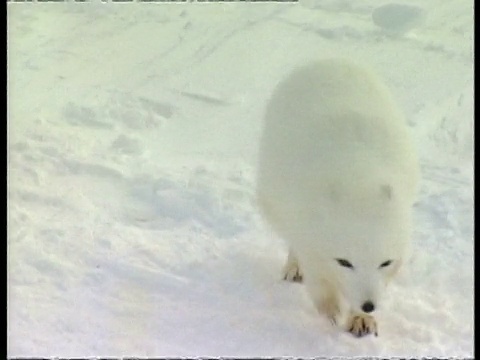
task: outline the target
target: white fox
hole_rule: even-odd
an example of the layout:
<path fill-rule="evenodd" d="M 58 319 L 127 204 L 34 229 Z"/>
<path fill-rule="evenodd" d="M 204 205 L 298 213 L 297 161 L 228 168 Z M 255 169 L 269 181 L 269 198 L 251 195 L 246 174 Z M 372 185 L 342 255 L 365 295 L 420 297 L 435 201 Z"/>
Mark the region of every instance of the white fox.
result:
<path fill-rule="evenodd" d="M 369 70 L 342 59 L 326 59 L 298 68 L 277 86 L 267 106 L 265 124 L 260 143 L 257 186 L 257 199 L 262 214 L 277 234 L 288 242 L 290 251 L 284 271 L 285 280 L 303 281 L 317 309 L 328 316 L 330 320 L 357 336 L 377 333 L 377 323 L 372 314 L 379 306 L 381 297 L 387 284 L 406 260 L 410 244 L 412 206 L 415 200 L 419 175 L 418 159 L 404 118 L 386 86 Z"/>

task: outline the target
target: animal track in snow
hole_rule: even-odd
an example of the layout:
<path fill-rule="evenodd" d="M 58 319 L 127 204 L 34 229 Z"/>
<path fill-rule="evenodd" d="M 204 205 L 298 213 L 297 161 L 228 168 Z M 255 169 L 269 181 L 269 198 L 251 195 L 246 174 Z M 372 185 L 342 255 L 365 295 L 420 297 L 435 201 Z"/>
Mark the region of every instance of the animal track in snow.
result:
<path fill-rule="evenodd" d="M 111 118 L 113 122 L 125 126 L 129 129 L 136 130 L 150 129 L 162 126 L 166 120 L 171 118 L 175 115 L 176 108 L 172 105 L 166 102 L 155 101 L 144 97 L 132 97 L 131 95 L 123 93 L 116 93 L 111 95 L 109 102 L 106 106 L 107 108 L 107 115 Z"/>
<path fill-rule="evenodd" d="M 96 128 L 109 129 L 113 128 L 112 124 L 102 119 L 102 117 L 92 108 L 75 104 L 75 103 L 70 102 L 65 105 L 63 112 L 63 116 L 68 123 L 72 125 L 79 126 L 84 126 Z"/>
<path fill-rule="evenodd" d="M 230 237 L 245 231 L 248 227 L 250 219 L 246 212 L 241 209 L 241 205 L 237 206 L 238 193 L 233 201 L 230 197 L 232 193 L 218 189 L 221 179 L 210 178 L 209 182 L 200 181 L 199 174 L 194 171 L 190 175 L 190 179 L 187 183 L 177 181 L 167 176 L 159 178 L 142 178 L 131 180 L 132 186 L 129 202 L 130 208 L 126 209 L 125 221 L 134 223 L 138 226 L 161 229 L 185 226 L 199 227 L 207 231 L 211 231 L 220 237 Z"/>
<path fill-rule="evenodd" d="M 129 155 L 140 155 L 143 151 L 143 149 L 140 141 L 132 137 L 121 134 L 111 143 L 111 149 L 122 154 Z"/>

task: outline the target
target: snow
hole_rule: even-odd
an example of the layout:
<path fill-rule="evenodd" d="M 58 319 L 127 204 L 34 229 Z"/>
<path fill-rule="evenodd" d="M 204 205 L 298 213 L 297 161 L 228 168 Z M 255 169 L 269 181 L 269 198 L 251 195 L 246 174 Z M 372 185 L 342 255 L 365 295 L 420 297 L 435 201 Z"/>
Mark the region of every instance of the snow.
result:
<path fill-rule="evenodd" d="M 395 37 L 373 24 L 372 13 L 386 2 L 345 0 L 302 1 L 295 3 L 101 3 L 8 3 L 8 312 L 8 356 L 222 356 L 315 357 L 344 356 L 473 357 L 473 1 L 428 0 L 404 3 L 422 12 L 422 20 Z M 275 84 L 292 68 L 311 59 L 334 55 L 349 57 L 371 64 L 383 76 L 403 107 L 417 142 L 422 164 L 422 188 L 415 210 L 414 252 L 407 269 L 390 288 L 383 309 L 378 312 L 379 337 L 355 338 L 331 326 L 314 308 L 301 285 L 281 281 L 281 269 L 286 258 L 286 246 L 261 221 L 254 200 L 256 154 L 264 106 Z"/>

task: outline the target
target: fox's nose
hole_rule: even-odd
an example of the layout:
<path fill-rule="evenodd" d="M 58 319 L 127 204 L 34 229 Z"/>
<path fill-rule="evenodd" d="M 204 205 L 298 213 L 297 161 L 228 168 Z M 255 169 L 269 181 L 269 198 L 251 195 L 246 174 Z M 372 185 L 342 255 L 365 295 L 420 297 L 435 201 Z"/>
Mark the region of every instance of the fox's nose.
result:
<path fill-rule="evenodd" d="M 375 305 L 370 301 L 366 301 L 362 306 L 362 310 L 367 313 L 373 312 L 375 309 Z"/>

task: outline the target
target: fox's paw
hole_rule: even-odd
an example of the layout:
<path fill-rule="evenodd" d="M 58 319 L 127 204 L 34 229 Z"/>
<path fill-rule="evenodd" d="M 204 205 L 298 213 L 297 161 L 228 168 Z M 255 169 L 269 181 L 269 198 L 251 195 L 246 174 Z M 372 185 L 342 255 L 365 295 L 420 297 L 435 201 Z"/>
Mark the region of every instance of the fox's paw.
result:
<path fill-rule="evenodd" d="M 373 316 L 365 314 L 357 313 L 358 314 L 353 314 L 347 324 L 347 331 L 351 333 L 357 337 L 362 337 L 369 334 L 373 334 L 376 336 L 378 336 L 377 324 L 375 319 Z"/>
<path fill-rule="evenodd" d="M 330 298 L 324 299 L 321 302 L 318 310 L 326 315 L 332 325 L 336 325 L 339 323 L 340 313 L 340 308 L 337 300 L 333 297 L 328 297 Z"/>
<path fill-rule="evenodd" d="M 303 280 L 303 275 L 300 269 L 298 259 L 290 249 L 288 256 L 288 257 L 283 269 L 283 279 L 287 281 L 293 282 L 297 282 L 301 283 Z"/>
<path fill-rule="evenodd" d="M 303 275 L 298 265 L 298 263 L 287 263 L 283 271 L 284 275 L 283 279 L 287 281 L 293 282 L 297 282 L 301 283 L 303 280 Z"/>
<path fill-rule="evenodd" d="M 330 311 L 332 312 L 327 312 L 327 317 L 330 322 L 332 326 L 337 325 L 338 323 L 339 312 L 337 311 Z"/>

